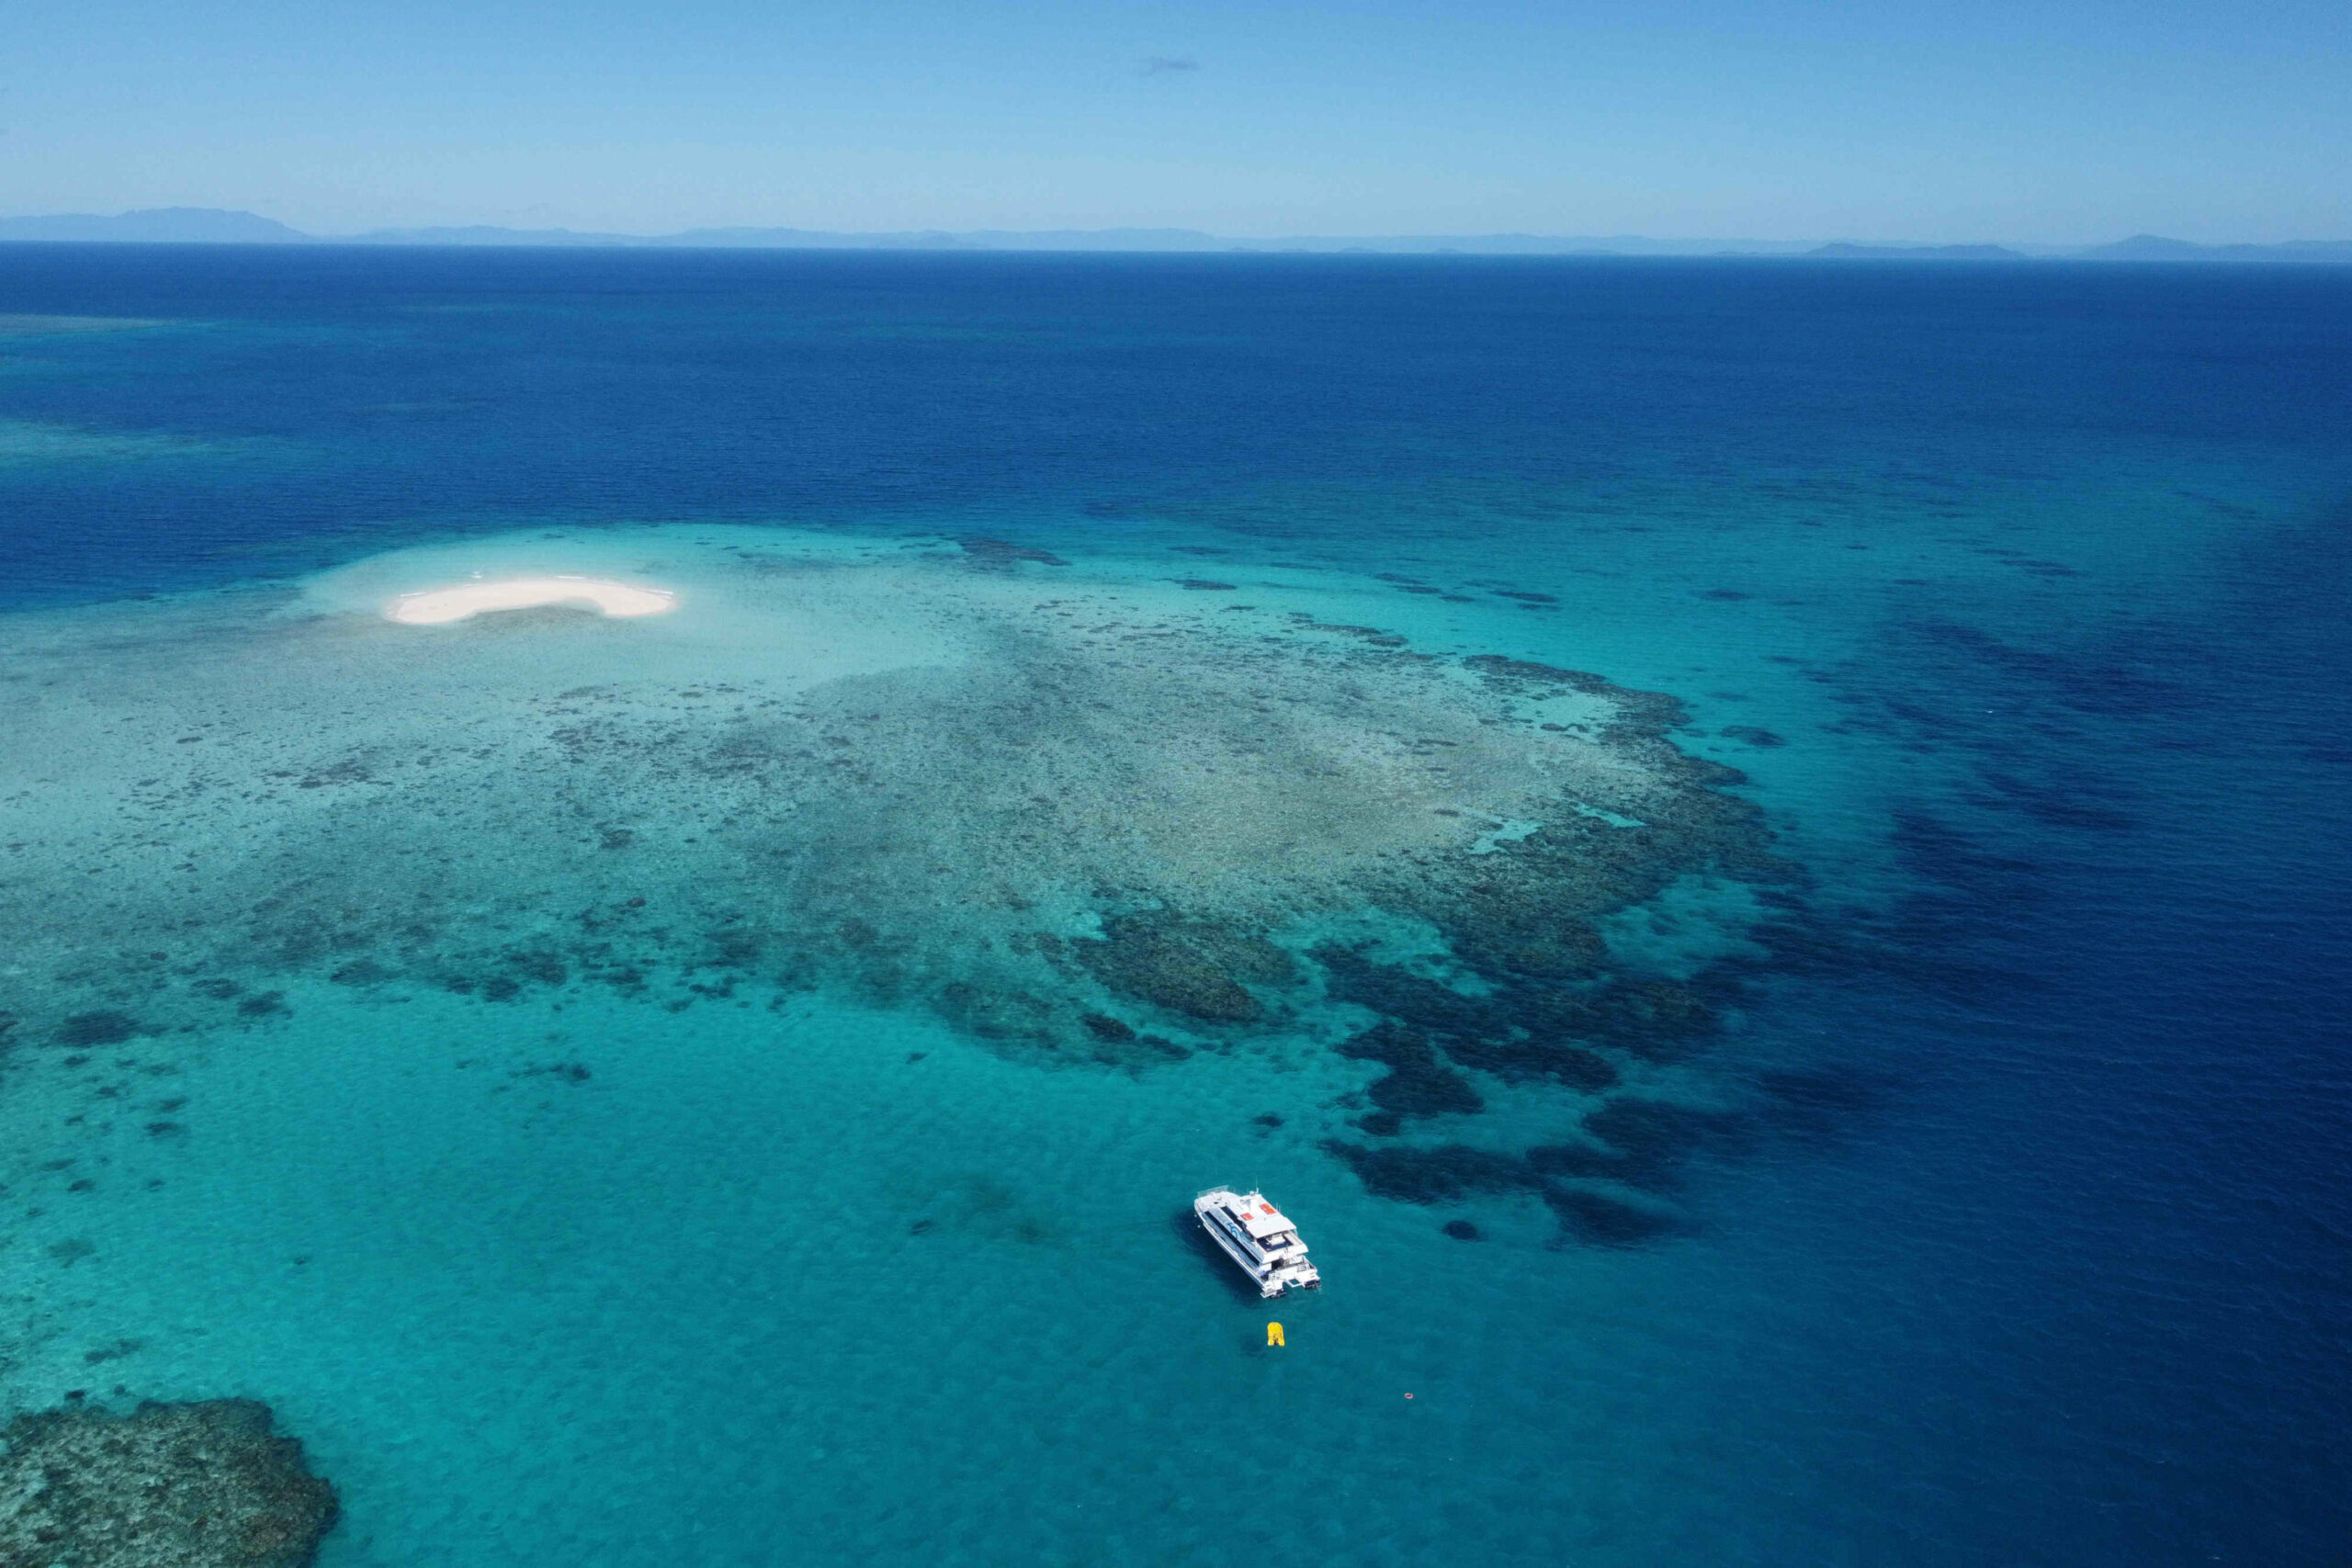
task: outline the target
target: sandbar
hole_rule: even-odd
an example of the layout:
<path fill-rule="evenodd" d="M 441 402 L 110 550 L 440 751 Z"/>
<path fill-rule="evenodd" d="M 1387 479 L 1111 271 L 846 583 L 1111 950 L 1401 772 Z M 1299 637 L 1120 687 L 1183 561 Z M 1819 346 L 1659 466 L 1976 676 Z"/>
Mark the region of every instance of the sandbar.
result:
<path fill-rule="evenodd" d="M 463 620 L 481 613 L 529 608 L 554 604 L 588 604 L 609 617 L 633 617 L 664 613 L 673 608 L 677 599 L 672 592 L 573 576 L 552 576 L 471 583 L 400 595 L 386 610 L 389 619 L 407 625 L 440 625 Z"/>

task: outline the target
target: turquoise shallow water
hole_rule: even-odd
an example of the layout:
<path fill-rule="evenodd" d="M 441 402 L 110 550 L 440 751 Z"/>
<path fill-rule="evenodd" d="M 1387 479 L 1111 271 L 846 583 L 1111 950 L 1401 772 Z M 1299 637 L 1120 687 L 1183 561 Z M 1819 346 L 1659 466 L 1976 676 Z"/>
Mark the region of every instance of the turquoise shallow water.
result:
<path fill-rule="evenodd" d="M 24 247 L 0 259 L 0 310 L 165 323 L 8 337 L 0 389 L 6 538 L 9 902 L 53 922 L 8 964 L 6 1399 L 263 1397 L 344 1493 L 322 1562 L 2326 1562 L 2349 1522 L 2335 1421 L 2346 1336 L 2342 989 L 2344 421 L 2352 287 L 2342 276 L 1761 266 L 73 253 Z M 1169 1061 L 1047 1061 L 927 1006 L 719 949 L 685 912 L 745 800 L 738 775 L 556 739 L 603 723 L 707 760 L 709 684 L 856 678 L 892 660 L 995 671 L 1001 622 L 922 616 L 822 574 L 788 580 L 834 667 L 741 618 L 714 553 L 967 564 L 976 534 L 1057 555 L 940 581 L 1125 618 L 1048 669 L 1119 682 L 1063 841 L 1195 809 L 1142 733 L 1151 694 L 1234 669 L 1319 724 L 1420 698 L 1293 614 L 1403 637 L 1407 653 L 1542 660 L 1684 700 L 1678 747 L 1732 766 L 1804 880 L 1775 890 L 1699 877 L 1604 922 L 1628 972 L 1686 978 L 1724 955 L 1721 1034 L 1671 1060 L 1620 1053 L 1625 1092 L 1717 1116 L 1618 1196 L 1674 1221 L 1643 1240 L 1575 1232 L 1530 1190 L 1384 1197 L 1323 1144 L 1519 1150 L 1573 1136 L 1606 1099 L 1471 1072 L 1486 1110 L 1362 1132 L 1374 1064 L 1331 1048 L 1372 1016 L 1318 1003 Z M 427 564 L 539 559 L 685 583 L 669 624 L 547 622 L 502 639 L 402 645 L 356 630 L 418 546 Z M 1179 1220 L 1197 1187 L 1261 1181 L 1306 1227 L 1330 1288 L 1273 1314 L 1237 1293 Z M 473 948 L 571 942 L 647 888 L 646 983 L 616 985 L 565 947 L 562 972 L 458 992 L 430 976 Z M 817 878 L 806 897 L 865 897 L 948 953 L 999 930 L 958 902 Z M 878 814 L 946 879 L 1023 852 Z M 878 773 L 773 831 L 840 846 Z M 372 726 L 415 748 L 420 706 L 468 726 L 437 761 L 352 739 Z M 64 1010 L 120 1009 L 137 1031 L 76 1046 L 51 1028 Z M 628 710 L 555 712 L 583 683 L 621 689 Z M 451 906 L 406 940 L 388 908 L 432 897 Z M 359 954 L 401 976 L 337 981 Z"/>

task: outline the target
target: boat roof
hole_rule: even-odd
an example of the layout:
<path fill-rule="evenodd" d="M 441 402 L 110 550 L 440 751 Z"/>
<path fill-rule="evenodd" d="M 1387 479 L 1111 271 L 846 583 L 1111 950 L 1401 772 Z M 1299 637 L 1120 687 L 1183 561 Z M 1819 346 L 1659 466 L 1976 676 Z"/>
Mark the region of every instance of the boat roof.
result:
<path fill-rule="evenodd" d="M 1295 1226 L 1260 1194 L 1251 1193 L 1242 1199 L 1239 1211 L 1244 1224 L 1253 1238 L 1262 1238 L 1275 1234 L 1295 1230 Z"/>

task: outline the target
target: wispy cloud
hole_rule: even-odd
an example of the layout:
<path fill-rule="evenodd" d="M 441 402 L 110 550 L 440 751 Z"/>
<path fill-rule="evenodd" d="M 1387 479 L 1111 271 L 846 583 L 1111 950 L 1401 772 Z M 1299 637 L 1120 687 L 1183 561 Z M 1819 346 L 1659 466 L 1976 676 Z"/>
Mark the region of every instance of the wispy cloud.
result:
<path fill-rule="evenodd" d="M 1139 73 L 1147 77 L 1165 74 L 1196 72 L 1202 68 L 1197 61 L 1186 58 L 1155 56 L 1148 58 L 1142 62 Z"/>

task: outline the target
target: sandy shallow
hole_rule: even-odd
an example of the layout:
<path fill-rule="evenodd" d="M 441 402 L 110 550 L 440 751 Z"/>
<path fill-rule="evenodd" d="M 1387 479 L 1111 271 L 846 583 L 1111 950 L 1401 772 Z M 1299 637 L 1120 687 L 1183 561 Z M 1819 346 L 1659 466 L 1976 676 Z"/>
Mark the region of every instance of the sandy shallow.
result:
<path fill-rule="evenodd" d="M 404 625 L 445 625 L 486 613 L 584 604 L 611 617 L 634 617 L 664 613 L 675 607 L 675 595 L 668 591 L 571 576 L 557 576 L 469 583 L 401 595 L 387 610 L 388 618 Z"/>

